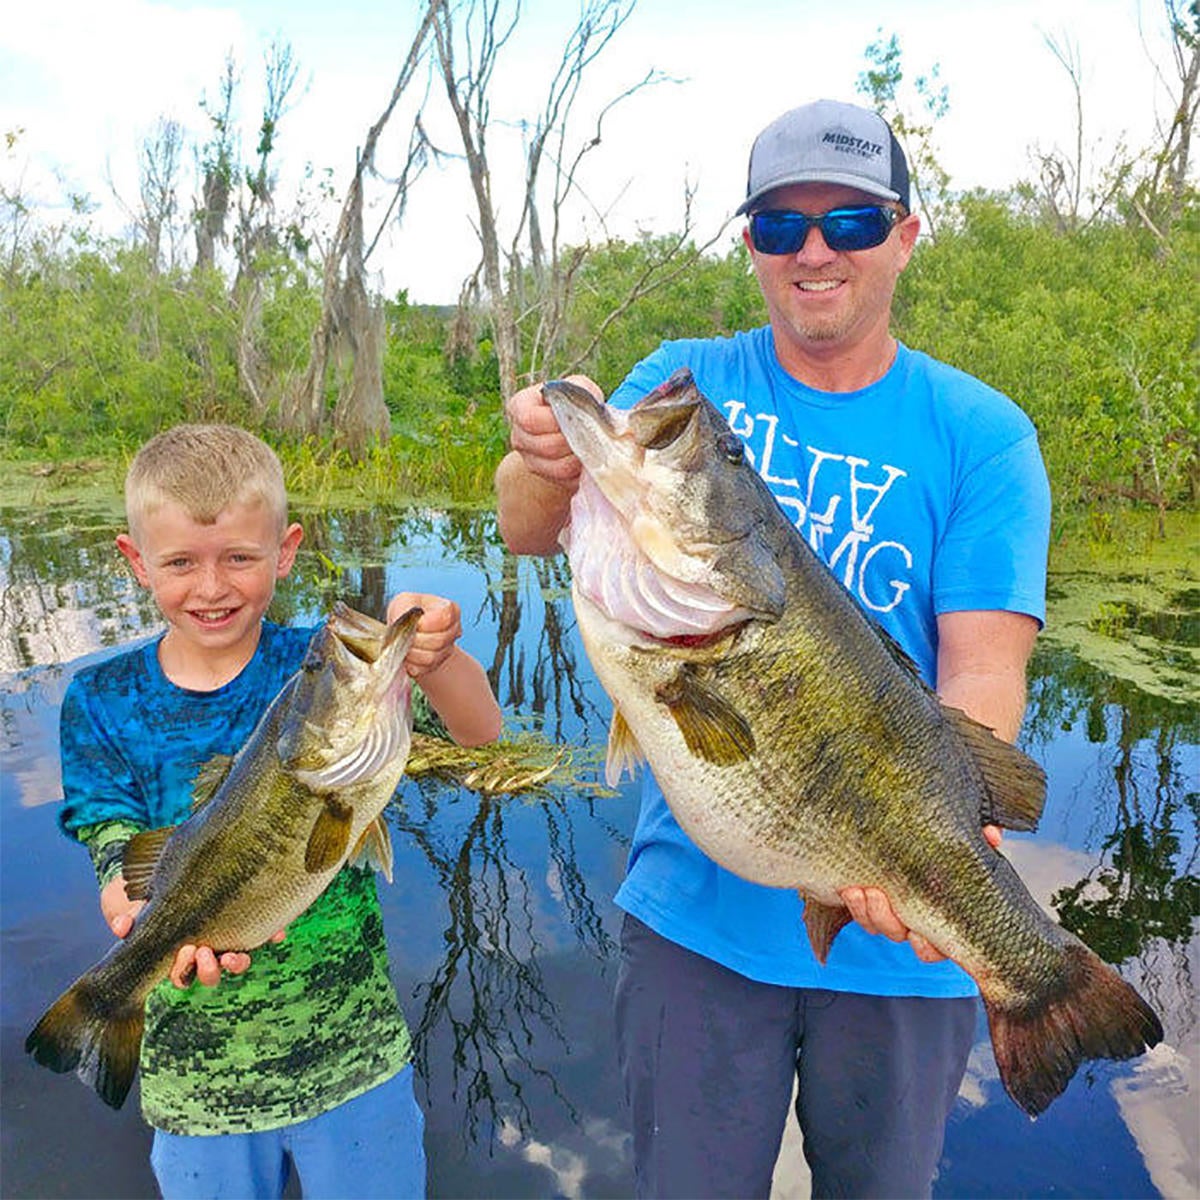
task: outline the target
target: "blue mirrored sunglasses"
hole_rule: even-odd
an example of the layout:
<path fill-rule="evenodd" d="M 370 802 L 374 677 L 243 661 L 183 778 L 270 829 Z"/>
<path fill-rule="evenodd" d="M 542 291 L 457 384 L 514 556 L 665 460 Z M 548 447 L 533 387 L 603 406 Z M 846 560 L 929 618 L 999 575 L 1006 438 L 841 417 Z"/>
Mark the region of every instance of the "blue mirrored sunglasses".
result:
<path fill-rule="evenodd" d="M 826 245 L 833 251 L 852 251 L 869 249 L 881 245 L 888 237 L 899 216 L 896 210 L 879 205 L 868 205 L 833 209 L 821 215 L 810 215 L 793 211 L 762 211 L 751 214 L 749 221 L 751 241 L 758 252 L 773 255 L 794 254 L 802 248 L 812 227 L 819 227 Z"/>

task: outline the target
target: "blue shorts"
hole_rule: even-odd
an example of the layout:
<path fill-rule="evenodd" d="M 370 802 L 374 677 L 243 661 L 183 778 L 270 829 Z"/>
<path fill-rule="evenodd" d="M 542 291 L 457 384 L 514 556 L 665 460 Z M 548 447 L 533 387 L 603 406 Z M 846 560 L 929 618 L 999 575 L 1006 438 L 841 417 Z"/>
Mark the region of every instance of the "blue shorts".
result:
<path fill-rule="evenodd" d="M 411 1064 L 384 1083 L 316 1117 L 273 1130 L 255 1133 L 202 1136 L 177 1135 L 155 1130 L 150 1160 L 164 1200 L 276 1200 L 283 1195 L 290 1168 L 296 1170 L 305 1200 L 342 1200 L 346 1197 L 400 1200 L 425 1197 L 426 1165 L 423 1143 L 424 1118 L 413 1093 L 413 1068 Z"/>
<path fill-rule="evenodd" d="M 758 983 L 665 939 L 628 914 L 623 923 L 616 1001 L 618 1053 L 632 1116 L 637 1195 L 661 1198 L 768 1197 L 793 1090 L 815 1197 L 929 1197 L 941 1152 L 945 1124 L 964 1074 L 976 1025 L 976 1000 L 876 996 Z"/>

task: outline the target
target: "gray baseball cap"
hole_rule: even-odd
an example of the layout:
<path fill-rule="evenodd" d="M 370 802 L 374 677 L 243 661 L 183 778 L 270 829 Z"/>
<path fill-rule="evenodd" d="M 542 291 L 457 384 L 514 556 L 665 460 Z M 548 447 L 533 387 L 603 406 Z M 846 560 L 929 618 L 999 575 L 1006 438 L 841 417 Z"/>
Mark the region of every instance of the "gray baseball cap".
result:
<path fill-rule="evenodd" d="M 736 211 L 739 215 L 751 211 L 767 192 L 784 185 L 806 182 L 840 183 L 886 199 L 898 201 L 909 210 L 909 173 L 905 155 L 886 120 L 876 112 L 855 105 L 831 100 L 819 100 L 788 111 L 765 128 L 754 141 L 750 156 L 746 199 Z"/>

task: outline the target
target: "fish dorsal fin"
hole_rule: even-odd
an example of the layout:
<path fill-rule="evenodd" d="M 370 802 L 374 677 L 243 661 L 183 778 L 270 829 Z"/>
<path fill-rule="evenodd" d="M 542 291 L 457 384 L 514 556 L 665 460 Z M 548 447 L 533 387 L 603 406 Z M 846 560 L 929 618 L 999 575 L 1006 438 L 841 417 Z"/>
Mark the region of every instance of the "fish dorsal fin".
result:
<path fill-rule="evenodd" d="M 675 678 L 657 689 L 656 698 L 667 706 L 675 720 L 689 750 L 695 755 L 717 766 L 727 766 L 748 760 L 756 748 L 753 732 L 744 717 L 726 701 L 698 678 L 694 671 L 685 666 L 680 669 Z"/>
<path fill-rule="evenodd" d="M 842 928 L 852 920 L 852 916 L 848 908 L 843 905 L 829 905 L 821 903 L 809 897 L 802 889 L 798 892 L 804 903 L 803 919 L 814 955 L 821 964 L 825 964 L 834 940 Z"/>
<path fill-rule="evenodd" d="M 122 873 L 125 883 L 127 897 L 131 900 L 144 900 L 150 897 L 150 883 L 165 844 L 176 827 L 171 826 L 144 831 L 134 835 L 124 847 L 122 861 Z"/>
<path fill-rule="evenodd" d="M 615 787 L 626 769 L 632 778 L 640 764 L 646 760 L 639 744 L 620 710 L 614 708 L 609 730 L 605 768 L 605 780 L 608 786 Z"/>
<path fill-rule="evenodd" d="M 352 863 L 369 865 L 372 869 L 382 872 L 388 883 L 392 883 L 393 855 L 389 831 L 382 814 L 365 827 L 351 857 Z"/>
<path fill-rule="evenodd" d="M 895 662 L 923 688 L 927 691 L 931 690 L 925 682 L 915 661 L 904 649 L 901 645 L 888 631 L 868 618 L 870 624 Z"/>
<path fill-rule="evenodd" d="M 332 797 L 328 797 L 320 811 L 310 832 L 305 854 L 305 868 L 311 874 L 317 874 L 337 866 L 346 857 L 352 823 L 352 810 L 338 802 Z"/>
<path fill-rule="evenodd" d="M 997 737 L 993 731 L 958 709 L 943 704 L 942 711 L 963 740 L 982 773 L 985 787 L 981 820 L 983 824 L 994 824 L 1014 831 L 1032 831 L 1036 829 L 1044 807 L 1047 778 L 1042 768 L 1020 750 Z"/>
<path fill-rule="evenodd" d="M 207 804 L 214 796 L 228 775 L 234 760 L 233 755 L 215 755 L 201 766 L 195 778 L 192 793 L 192 811 L 195 812 Z"/>

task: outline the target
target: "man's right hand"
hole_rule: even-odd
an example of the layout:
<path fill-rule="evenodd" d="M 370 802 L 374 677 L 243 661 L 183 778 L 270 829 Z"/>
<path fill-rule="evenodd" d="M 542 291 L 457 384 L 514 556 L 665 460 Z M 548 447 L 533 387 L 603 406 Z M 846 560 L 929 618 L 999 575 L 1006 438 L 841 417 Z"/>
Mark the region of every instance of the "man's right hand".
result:
<path fill-rule="evenodd" d="M 558 535 L 569 519 L 571 499 L 578 487 L 582 466 L 562 433 L 540 385 L 532 385 L 512 394 L 506 405 L 512 451 L 501 461 L 495 476 L 499 528 L 509 549 L 518 554 L 550 555 L 558 551 Z M 594 382 L 583 376 L 570 376 L 569 381 L 587 389 L 602 401 L 603 393 Z"/>
<path fill-rule="evenodd" d="M 526 468 L 533 474 L 573 492 L 582 468 L 560 430 L 553 412 L 545 398 L 540 383 L 519 390 L 507 400 L 506 413 L 510 426 L 510 445 L 521 457 Z M 569 376 L 567 380 L 590 391 L 603 402 L 603 392 L 593 381 L 583 375 Z"/>

